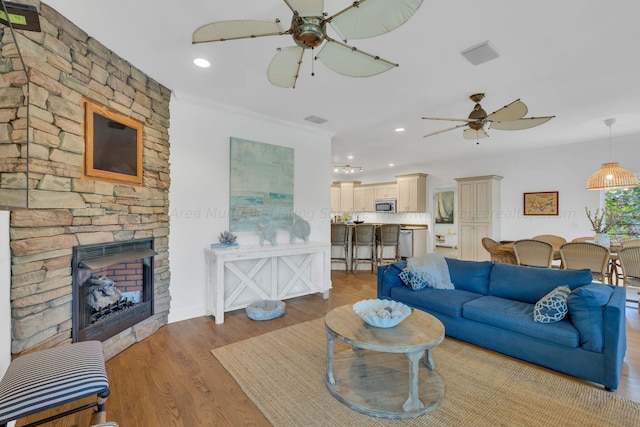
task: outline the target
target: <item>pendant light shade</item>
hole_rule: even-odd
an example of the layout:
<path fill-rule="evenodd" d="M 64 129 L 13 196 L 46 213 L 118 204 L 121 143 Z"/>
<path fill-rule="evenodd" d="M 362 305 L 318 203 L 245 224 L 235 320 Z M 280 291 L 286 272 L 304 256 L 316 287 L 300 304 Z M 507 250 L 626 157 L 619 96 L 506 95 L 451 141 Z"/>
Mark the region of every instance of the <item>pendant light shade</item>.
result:
<path fill-rule="evenodd" d="M 586 188 L 589 190 L 605 190 L 638 187 L 638 179 L 637 175 L 630 171 L 619 166 L 618 162 L 603 163 L 600 169 L 588 178 Z"/>
<path fill-rule="evenodd" d="M 603 163 L 600 169 L 588 177 L 586 188 L 588 190 L 607 190 L 627 188 L 633 188 L 638 186 L 638 178 L 636 174 L 619 166 L 618 162 L 611 162 L 607 163 Z M 611 126 L 615 123 L 615 119 L 608 119 L 604 122 L 609 128 L 609 134 L 610 155 L 611 153 Z"/>

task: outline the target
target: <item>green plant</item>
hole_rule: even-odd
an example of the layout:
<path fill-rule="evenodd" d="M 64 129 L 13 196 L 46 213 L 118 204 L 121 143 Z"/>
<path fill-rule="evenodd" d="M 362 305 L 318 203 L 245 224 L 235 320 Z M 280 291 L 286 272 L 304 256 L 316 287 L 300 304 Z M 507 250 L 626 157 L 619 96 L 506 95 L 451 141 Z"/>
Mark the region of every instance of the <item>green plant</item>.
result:
<path fill-rule="evenodd" d="M 606 233 L 616 225 L 620 222 L 620 218 L 619 214 L 615 213 L 608 209 L 604 208 L 601 211 L 600 208 L 596 208 L 594 214 L 585 206 L 585 211 L 590 222 L 592 226 L 592 230 L 596 233 Z"/>

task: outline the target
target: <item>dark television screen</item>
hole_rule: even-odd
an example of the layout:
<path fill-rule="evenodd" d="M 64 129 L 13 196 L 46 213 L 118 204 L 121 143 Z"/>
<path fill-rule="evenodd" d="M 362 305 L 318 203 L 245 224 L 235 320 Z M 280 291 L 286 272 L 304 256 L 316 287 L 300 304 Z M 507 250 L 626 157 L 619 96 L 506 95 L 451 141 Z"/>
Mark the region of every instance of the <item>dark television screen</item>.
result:
<path fill-rule="evenodd" d="M 100 170 L 134 176 L 138 174 L 137 167 L 137 131 L 133 128 L 103 116 L 97 113 L 93 113 L 93 168 Z"/>

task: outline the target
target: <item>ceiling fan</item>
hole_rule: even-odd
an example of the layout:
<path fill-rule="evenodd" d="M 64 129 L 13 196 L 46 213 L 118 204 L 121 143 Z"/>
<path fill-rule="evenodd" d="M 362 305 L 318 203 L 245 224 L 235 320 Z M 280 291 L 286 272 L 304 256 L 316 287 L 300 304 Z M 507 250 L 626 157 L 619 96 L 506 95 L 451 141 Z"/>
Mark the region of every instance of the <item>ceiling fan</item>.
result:
<path fill-rule="evenodd" d="M 369 77 L 386 71 L 399 65 L 346 44 L 347 39 L 369 38 L 392 31 L 407 21 L 419 7 L 424 0 L 366 0 L 354 1 L 346 8 L 330 16 L 324 10 L 324 0 L 283 0 L 293 14 L 289 29 L 284 30 L 280 24 L 280 20 L 270 21 L 245 20 L 220 21 L 207 24 L 195 30 L 193 34 L 192 44 L 290 34 L 296 45 L 279 49 L 271 61 L 267 73 L 269 81 L 277 87 L 295 88 L 303 56 L 305 49 L 314 49 L 326 41 L 314 59 L 318 59 L 335 72 L 348 76 L 359 77 Z M 343 42 L 338 41 L 328 36 L 326 28 L 329 23 Z"/>
<path fill-rule="evenodd" d="M 490 129 L 505 130 L 519 130 L 528 129 L 543 124 L 556 116 L 532 117 L 523 117 L 528 113 L 528 108 L 523 102 L 518 99 L 507 105 L 488 115 L 479 103 L 484 97 L 485 93 L 476 93 L 469 97 L 476 104 L 467 119 L 459 118 L 448 118 L 422 117 L 422 119 L 433 120 L 458 121 L 465 123 L 424 135 L 424 137 L 428 137 L 463 127 L 469 127 L 462 132 L 465 139 L 473 139 L 478 140 L 489 136 L 484 128 L 487 123 Z"/>

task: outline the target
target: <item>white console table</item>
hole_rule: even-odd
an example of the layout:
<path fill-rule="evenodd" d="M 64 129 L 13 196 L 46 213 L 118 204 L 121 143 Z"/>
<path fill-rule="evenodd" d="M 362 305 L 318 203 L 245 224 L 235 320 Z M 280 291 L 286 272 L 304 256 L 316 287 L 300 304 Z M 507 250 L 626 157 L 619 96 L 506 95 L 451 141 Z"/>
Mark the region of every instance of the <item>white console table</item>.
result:
<path fill-rule="evenodd" d="M 274 246 L 254 246 L 223 250 L 205 249 L 206 281 L 206 304 L 207 314 L 213 315 L 217 324 L 223 323 L 225 312 L 244 308 L 252 302 L 260 300 L 281 300 L 314 293 L 322 293 L 324 298 L 328 298 L 331 286 L 330 273 L 330 243 L 301 243 L 285 244 Z"/>

